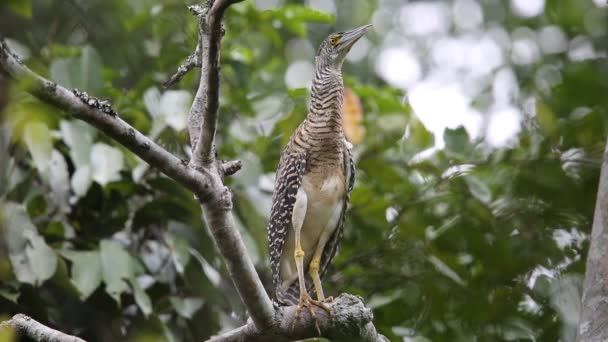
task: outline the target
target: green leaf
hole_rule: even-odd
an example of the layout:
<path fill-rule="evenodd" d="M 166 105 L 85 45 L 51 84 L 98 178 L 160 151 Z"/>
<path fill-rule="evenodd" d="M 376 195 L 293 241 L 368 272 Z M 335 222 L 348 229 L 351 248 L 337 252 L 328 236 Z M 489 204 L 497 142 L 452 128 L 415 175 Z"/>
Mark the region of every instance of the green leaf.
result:
<path fill-rule="evenodd" d="M 279 19 L 286 28 L 293 33 L 300 36 L 306 36 L 307 32 L 306 27 L 306 22 L 321 22 L 328 23 L 334 21 L 334 16 L 330 14 L 312 9 L 312 8 L 300 5 L 286 5 L 286 6 L 266 12 L 270 14 L 270 21 L 272 18 Z"/>
<path fill-rule="evenodd" d="M 25 128 L 24 141 L 30 152 L 35 165 L 40 175 L 44 175 L 48 169 L 51 158 L 51 153 L 53 149 L 53 145 L 50 131 L 45 123 L 35 121 L 31 121 Z"/>
<path fill-rule="evenodd" d="M 103 86 L 103 80 L 101 58 L 92 46 L 85 46 L 81 51 L 80 57 L 62 58 L 55 59 L 51 64 L 50 69 L 51 78 L 55 81 L 69 88 L 77 88 L 81 90 L 93 93 L 99 91 Z"/>
<path fill-rule="evenodd" d="M 104 187 L 107 183 L 120 180 L 120 172 L 123 168 L 124 161 L 122 153 L 120 149 L 101 143 L 97 143 L 92 147 L 91 154 L 92 179 Z"/>
<path fill-rule="evenodd" d="M 187 241 L 174 234 L 168 233 L 166 235 L 166 240 L 172 252 L 172 258 L 176 269 L 179 274 L 183 274 L 186 267 L 190 259 L 189 245 Z M 168 224 L 174 223 L 173 221 Z"/>
<path fill-rule="evenodd" d="M 203 299 L 195 297 L 188 297 L 184 298 L 173 296 L 169 298 L 173 307 L 178 314 L 184 318 L 191 319 L 196 312 L 201 308 L 204 302 Z"/>
<path fill-rule="evenodd" d="M 531 341 L 535 341 L 536 337 L 533 329 L 528 322 L 518 318 L 506 318 L 506 324 L 502 328 L 502 336 L 505 341 L 520 341 L 524 340 Z"/>
<path fill-rule="evenodd" d="M 146 318 L 151 314 L 153 310 L 151 300 L 147 293 L 139 285 L 135 277 L 131 277 L 133 278 L 129 278 L 129 282 L 133 291 L 135 301 L 137 305 L 143 313 Z"/>
<path fill-rule="evenodd" d="M 472 195 L 480 201 L 487 204 L 491 201 L 492 197 L 491 191 L 487 185 L 477 177 L 470 175 L 466 175 L 464 178 Z"/>
<path fill-rule="evenodd" d="M 4 288 L 0 288 L 0 296 L 10 301 L 15 304 L 19 304 L 17 302 L 21 294 L 20 291 L 10 288 L 6 288 L 2 287 Z"/>
<path fill-rule="evenodd" d="M 61 255 L 72 262 L 71 276 L 72 282 L 80 292 L 80 299 L 84 301 L 94 292 L 101 283 L 102 279 L 102 272 L 100 255 L 98 251 L 62 251 Z"/>
<path fill-rule="evenodd" d="M 5 228 L 2 232 L 8 248 L 9 256 L 15 275 L 20 282 L 38 286 L 53 276 L 57 267 L 57 256 L 53 250 L 47 245 L 45 241 L 38 233 L 37 229 L 32 223 L 23 206 L 12 202 L 6 202 L 2 208 Z"/>
<path fill-rule="evenodd" d="M 106 291 L 116 302 L 120 304 L 120 295 L 129 289 L 126 281 L 130 279 L 133 275 L 130 255 L 123 248 L 118 242 L 106 239 L 100 242 L 101 269 Z"/>
<path fill-rule="evenodd" d="M 579 274 L 566 274 L 555 279 L 551 284 L 551 304 L 560 315 L 564 323 L 574 326 L 576 326 L 578 322 L 581 305 L 581 297 L 583 282 L 582 276 Z"/>
<path fill-rule="evenodd" d="M 443 136 L 445 144 L 445 149 L 447 154 L 452 156 L 461 157 L 465 155 L 470 149 L 470 140 L 467 132 L 464 127 L 461 126 L 455 129 L 446 128 Z"/>
<path fill-rule="evenodd" d="M 280 9 L 285 17 L 289 21 L 296 21 L 319 22 L 323 22 L 328 23 L 334 21 L 334 16 L 331 14 L 316 10 L 312 8 L 306 6 L 298 5 L 287 5 Z"/>
<path fill-rule="evenodd" d="M 4 5 L 9 7 L 13 12 L 26 18 L 31 18 L 32 14 L 32 11 L 31 0 L 5 0 L 5 1 Z"/>
<path fill-rule="evenodd" d="M 419 151 L 426 148 L 432 147 L 434 144 L 434 135 L 429 131 L 426 128 L 418 118 L 414 116 L 412 116 L 408 125 L 409 136 L 406 143 L 407 144 L 413 143 L 417 147 Z"/>
<path fill-rule="evenodd" d="M 306 96 L 308 93 L 308 89 L 303 87 L 301 88 L 294 88 L 288 89 L 288 96 L 293 99 L 293 98 L 297 98 Z"/>
<path fill-rule="evenodd" d="M 449 278 L 459 285 L 466 286 L 466 282 L 449 266 L 436 256 L 432 255 L 428 257 L 429 262 L 434 265 L 436 270 L 440 273 Z"/>
<path fill-rule="evenodd" d="M 542 129 L 546 135 L 551 136 L 557 132 L 558 126 L 557 121 L 553 112 L 549 106 L 539 100 L 536 105 L 536 119 Z"/>
<path fill-rule="evenodd" d="M 60 131 L 63 141 L 70 147 L 69 151 L 69 155 L 76 167 L 82 167 L 90 164 L 91 154 L 91 150 L 96 133 L 96 132 L 92 126 L 78 120 L 62 120 L 60 123 Z"/>
<path fill-rule="evenodd" d="M 221 280 L 221 276 L 218 271 L 209 264 L 199 252 L 192 248 L 190 248 L 190 252 L 195 258 L 199 263 L 203 272 L 207 278 L 215 287 L 219 287 Z"/>
<path fill-rule="evenodd" d="M 80 84 L 81 88 L 93 92 L 100 90 L 103 86 L 102 68 L 103 68 L 100 57 L 94 48 L 88 45 L 83 48 L 80 60 Z"/>

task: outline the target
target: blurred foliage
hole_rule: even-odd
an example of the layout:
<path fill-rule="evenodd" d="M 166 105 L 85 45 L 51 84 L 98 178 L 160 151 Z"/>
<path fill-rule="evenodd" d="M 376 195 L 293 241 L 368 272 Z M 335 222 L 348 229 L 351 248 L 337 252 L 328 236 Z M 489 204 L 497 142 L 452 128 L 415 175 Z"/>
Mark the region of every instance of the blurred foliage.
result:
<path fill-rule="evenodd" d="M 535 115 L 527 116 L 515 144 L 493 149 L 481 139 L 471 140 L 464 128 L 446 129 L 444 149 L 434 149 L 434 139 L 403 101 L 404 93 L 386 86 L 364 62 L 345 66 L 346 82 L 350 90 L 348 108 L 358 172 L 343 244 L 325 284 L 327 293 L 349 292 L 363 296 L 374 310 L 376 327 L 393 341 L 487 341 L 491 340 L 572 341 L 575 333 L 586 252 L 603 149 L 608 129 L 608 65 L 604 58 L 573 61 L 565 52 L 542 57 L 535 65 L 515 68 L 522 90 L 536 98 Z M 10 100 L 3 112 L 6 127 L 0 137 L 0 218 L 3 240 L 0 261 L 0 314 L 22 313 L 91 341 L 197 341 L 244 323 L 246 314 L 206 230 L 192 195 L 86 124 L 72 120 L 21 91 L 18 81 L 10 90 Z M 181 0 L 108 0 L 71 1 L 23 0 L 0 3 L 0 30 L 34 70 L 59 82 L 112 100 L 121 117 L 179 156 L 188 156 L 185 116 L 197 84 L 197 72 L 189 73 L 175 90 L 159 91 L 159 85 L 195 47 L 197 26 Z M 222 158 L 241 158 L 245 168 L 228 181 L 235 194 L 236 221 L 263 281 L 269 285 L 265 224 L 269 211 L 274 170 L 283 145 L 306 113 L 307 89 L 285 89 L 284 76 L 290 61 L 282 53 L 293 38 L 304 37 L 315 47 L 326 33 L 367 23 L 375 7 L 391 1 L 373 1 L 355 9 L 338 0 L 338 18 L 306 7 L 298 0 L 270 10 L 259 10 L 251 0 L 229 9 L 222 49 L 222 87 L 218 144 Z M 561 26 L 570 39 L 585 34 L 591 1 L 547 0 L 544 15 L 523 20 L 510 14 L 494 19 L 496 8 L 508 13 L 508 2 L 483 0 L 491 19 L 508 30 L 523 25 L 535 28 L 550 24 Z M 528 76 L 548 63 L 559 66 L 562 79 L 549 90 L 538 90 Z M 606 55 L 608 34 L 592 34 L 593 48 Z M 370 35 L 371 44 L 379 44 L 383 37 Z M 599 7 L 593 15 L 607 16 Z"/>

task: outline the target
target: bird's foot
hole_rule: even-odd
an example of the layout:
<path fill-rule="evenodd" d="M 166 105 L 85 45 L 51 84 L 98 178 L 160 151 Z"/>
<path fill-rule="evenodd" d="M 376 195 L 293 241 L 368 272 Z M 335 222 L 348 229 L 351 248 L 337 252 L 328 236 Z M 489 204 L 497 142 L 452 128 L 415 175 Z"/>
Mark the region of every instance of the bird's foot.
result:
<path fill-rule="evenodd" d="M 298 304 L 296 310 L 294 318 L 292 325 L 292 329 L 294 328 L 303 308 L 306 307 L 308 310 L 314 323 L 319 336 L 321 336 L 321 331 L 319 326 L 317 317 L 313 306 L 316 306 L 322 309 L 331 315 L 331 308 L 326 305 L 321 301 L 314 300 L 307 294 L 301 296 Z"/>

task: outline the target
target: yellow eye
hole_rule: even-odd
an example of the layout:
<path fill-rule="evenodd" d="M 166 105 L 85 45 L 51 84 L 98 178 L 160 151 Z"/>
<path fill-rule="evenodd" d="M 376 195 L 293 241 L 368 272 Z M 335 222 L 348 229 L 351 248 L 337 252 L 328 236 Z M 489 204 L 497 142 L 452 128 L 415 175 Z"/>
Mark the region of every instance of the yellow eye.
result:
<path fill-rule="evenodd" d="M 334 36 L 330 38 L 329 43 L 330 45 L 334 46 L 339 40 L 339 36 Z"/>

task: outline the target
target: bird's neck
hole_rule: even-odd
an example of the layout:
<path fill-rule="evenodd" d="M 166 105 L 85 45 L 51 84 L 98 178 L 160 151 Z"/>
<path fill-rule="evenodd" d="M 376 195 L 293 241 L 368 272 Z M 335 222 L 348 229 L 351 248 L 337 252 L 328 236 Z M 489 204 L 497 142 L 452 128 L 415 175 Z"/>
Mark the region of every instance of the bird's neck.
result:
<path fill-rule="evenodd" d="M 320 163 L 320 166 L 338 163 L 342 159 L 344 135 L 341 110 L 343 98 L 343 83 L 341 73 L 330 68 L 317 68 L 312 84 L 311 99 L 308 114 L 306 119 L 301 126 L 302 139 L 306 141 L 305 145 L 316 155 L 315 161 L 311 161 L 310 169 L 316 169 L 316 162 Z"/>
<path fill-rule="evenodd" d="M 312 82 L 311 93 L 311 97 L 308 114 L 308 118 L 319 121 L 332 122 L 341 126 L 342 124 L 342 107 L 344 88 L 342 76 L 340 71 L 325 65 L 321 65 L 317 64 L 315 75 Z"/>

